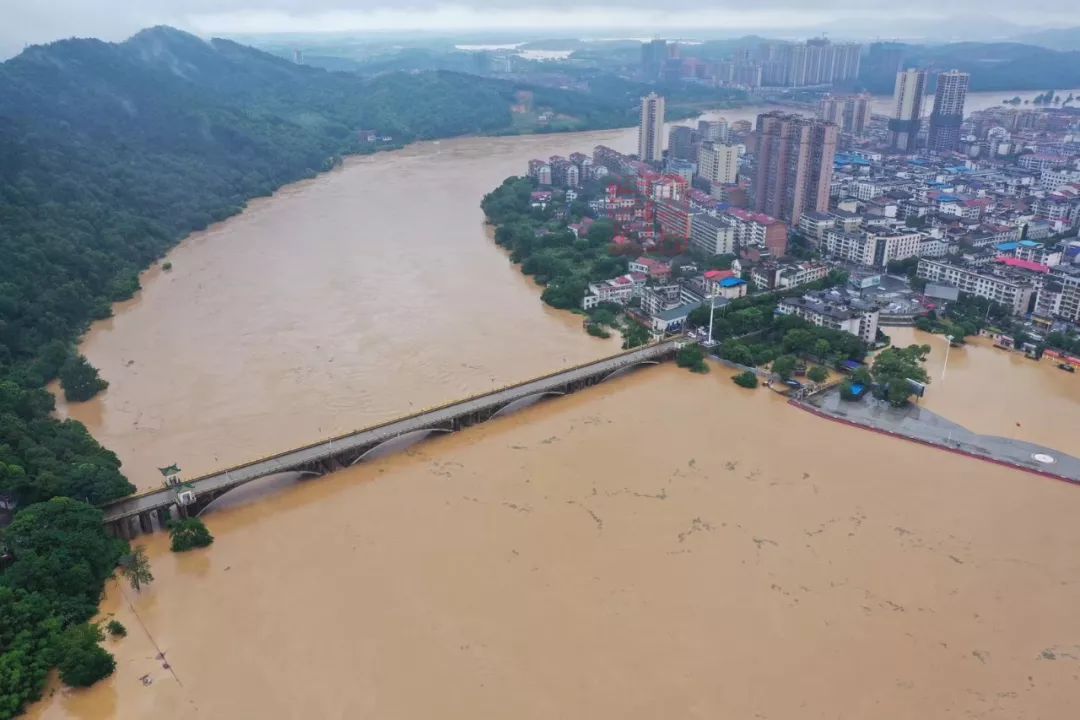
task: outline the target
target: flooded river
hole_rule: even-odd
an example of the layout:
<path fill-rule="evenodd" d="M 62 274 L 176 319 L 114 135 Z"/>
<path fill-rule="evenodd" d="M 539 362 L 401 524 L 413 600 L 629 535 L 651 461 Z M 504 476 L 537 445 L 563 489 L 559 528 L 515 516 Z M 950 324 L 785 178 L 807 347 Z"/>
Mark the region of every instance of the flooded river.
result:
<path fill-rule="evenodd" d="M 1077 488 L 832 423 L 795 409 L 767 391 L 740 391 L 720 369 L 702 378 L 670 366 L 643 369 L 632 376 L 267 497 L 260 503 L 215 511 L 206 518 L 217 542 L 207 552 L 172 556 L 162 535 L 147 539 L 157 580 L 139 595 L 112 584 L 104 606 L 133 631 L 111 647 L 120 661 L 114 677 L 89 691 L 57 694 L 38 718 L 496 718 L 752 718 L 975 717 L 1006 720 L 1067 717 L 1080 699 L 1080 574 Z"/>
<path fill-rule="evenodd" d="M 703 378 L 664 365 L 313 481 L 274 480 L 223 499 L 205 517 L 217 541 L 206 551 L 173 556 L 163 535 L 144 537 L 157 580 L 140 594 L 111 583 L 101 609 L 127 625 L 129 637 L 107 643 L 119 662 L 115 676 L 86 691 L 57 690 L 29 713 L 32 718 L 440 718 L 537 717 L 657 718 L 1066 717 L 1080 699 L 1079 489 L 831 423 L 792 408 L 766 390 L 741 391 L 719 367 Z M 156 467 L 175 462 L 192 475 L 616 351 L 618 342 L 589 339 L 575 316 L 543 307 L 538 292 L 492 244 L 477 206 L 481 195 L 533 157 L 589 149 L 598 142 L 632 150 L 633 130 L 558 136 L 444 141 L 352 161 L 339 171 L 290 187 L 176 248 L 171 272 L 150 271 L 139 296 L 92 330 L 81 348 L 112 386 L 92 402 L 65 409 L 120 455 L 129 477 L 143 489 L 158 484 Z M 961 410 L 1004 435 L 1014 418 L 1034 433 L 1041 407 L 1054 407 L 1060 427 L 1078 426 L 1076 395 L 1059 401 L 1010 390 L 991 349 L 971 347 L 950 356 L 940 411 Z M 967 389 L 968 383 L 1004 393 L 1009 405 Z"/>

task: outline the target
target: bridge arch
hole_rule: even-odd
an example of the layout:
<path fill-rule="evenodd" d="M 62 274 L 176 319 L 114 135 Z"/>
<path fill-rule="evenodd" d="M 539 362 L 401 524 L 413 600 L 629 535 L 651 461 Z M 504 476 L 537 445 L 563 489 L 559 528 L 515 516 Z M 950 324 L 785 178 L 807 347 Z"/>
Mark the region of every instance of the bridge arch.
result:
<path fill-rule="evenodd" d="M 438 427 L 432 427 L 428 428 L 424 428 L 400 434 L 383 441 L 365 450 L 352 460 L 345 465 L 345 467 L 352 467 L 361 461 L 373 452 L 383 447 L 388 444 L 410 436 L 421 434 L 425 436 L 431 433 L 452 433 L 453 429 Z"/>
<path fill-rule="evenodd" d="M 600 382 L 604 382 L 628 371 L 646 365 L 656 365 L 660 364 L 659 361 L 653 360 L 643 360 L 632 364 L 628 364 L 613 371 L 601 378 Z"/>
<path fill-rule="evenodd" d="M 497 410 L 490 418 L 498 417 L 505 413 L 510 412 L 527 403 L 534 402 L 547 397 L 564 396 L 567 392 L 553 390 L 533 394 L 518 398 L 508 403 Z"/>

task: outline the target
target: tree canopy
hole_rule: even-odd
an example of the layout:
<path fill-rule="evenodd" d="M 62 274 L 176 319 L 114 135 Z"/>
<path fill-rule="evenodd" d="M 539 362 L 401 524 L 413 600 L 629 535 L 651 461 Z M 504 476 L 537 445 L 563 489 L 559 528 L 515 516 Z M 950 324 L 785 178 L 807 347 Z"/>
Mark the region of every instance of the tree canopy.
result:
<path fill-rule="evenodd" d="M 929 345 L 913 345 L 903 348 L 889 347 L 876 355 L 871 370 L 872 376 L 878 387 L 878 394 L 892 405 L 899 406 L 906 404 L 914 392 L 908 380 L 913 380 L 927 385 L 931 380 L 922 364 L 931 350 Z"/>
<path fill-rule="evenodd" d="M 9 565 L 0 574 L 0 718 L 14 717 L 26 703 L 38 698 L 50 669 L 59 664 L 62 680 L 71 685 L 89 684 L 113 672 L 113 658 L 98 645 L 100 631 L 84 623 L 94 615 L 103 586 L 125 548 L 124 542 L 106 536 L 100 511 L 70 498 L 55 498 L 47 502 L 31 505 L 21 510 L 0 538 L 3 546 L 11 556 Z"/>

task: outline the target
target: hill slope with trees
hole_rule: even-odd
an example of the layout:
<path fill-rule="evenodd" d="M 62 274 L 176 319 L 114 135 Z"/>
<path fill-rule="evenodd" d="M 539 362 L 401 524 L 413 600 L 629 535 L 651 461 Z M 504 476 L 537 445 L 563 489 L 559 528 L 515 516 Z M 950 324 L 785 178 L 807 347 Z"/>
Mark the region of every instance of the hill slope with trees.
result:
<path fill-rule="evenodd" d="M 153 28 L 117 44 L 79 39 L 32 47 L 0 66 L 0 506 L 17 511 L 13 522 L 0 536 L 0 718 L 11 717 L 39 694 L 49 669 L 60 664 L 62 678 L 79 685 L 111 672 L 111 658 L 95 645 L 100 633 L 84 624 L 93 614 L 104 583 L 124 551 L 124 543 L 107 538 L 95 505 L 133 492 L 116 455 L 100 446 L 79 423 L 53 417 L 54 402 L 44 385 L 58 376 L 69 399 L 87 399 L 106 385 L 74 348 L 91 321 L 109 316 L 112 303 L 132 296 L 139 288 L 138 275 L 181 238 L 240 211 L 248 200 L 335 166 L 345 154 L 374 151 L 367 134 L 393 137 L 393 142 L 505 130 L 512 125 L 511 105 L 521 86 L 448 72 L 393 73 L 370 78 L 297 65 L 227 40 L 206 41 L 169 28 Z M 543 101 L 590 114 L 590 123 L 626 124 L 630 109 L 566 91 L 544 90 Z"/>

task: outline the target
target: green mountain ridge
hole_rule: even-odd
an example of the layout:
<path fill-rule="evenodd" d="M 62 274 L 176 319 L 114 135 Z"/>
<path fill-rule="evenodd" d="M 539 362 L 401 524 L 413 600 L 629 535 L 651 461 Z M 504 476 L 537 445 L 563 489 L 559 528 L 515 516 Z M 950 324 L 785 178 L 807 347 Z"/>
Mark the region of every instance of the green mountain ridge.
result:
<path fill-rule="evenodd" d="M 107 538 L 96 505 L 133 492 L 114 453 L 100 446 L 79 422 L 55 418 L 53 397 L 43 386 L 58 376 L 69 399 L 88 399 L 104 385 L 76 350 L 76 342 L 93 320 L 110 316 L 113 302 L 129 298 L 139 289 L 138 274 L 189 233 L 241 211 L 247 201 L 334 166 L 344 154 L 376 150 L 360 140 L 360 129 L 393 136 L 394 142 L 513 130 L 512 102 L 523 85 L 444 71 L 389 73 L 370 78 L 298 65 L 228 40 L 204 40 L 166 27 L 147 29 L 118 44 L 78 38 L 30 48 L 0 65 L 0 511 L 16 510 L 13 524 L 0 535 L 0 719 L 12 717 L 40 694 L 49 671 L 59 663 L 64 680 L 87 682 L 111 671 L 112 661 L 85 625 L 125 543 Z M 613 102 L 568 91 L 536 88 L 535 102 L 595 126 L 624 123 L 633 116 L 621 97 Z"/>

